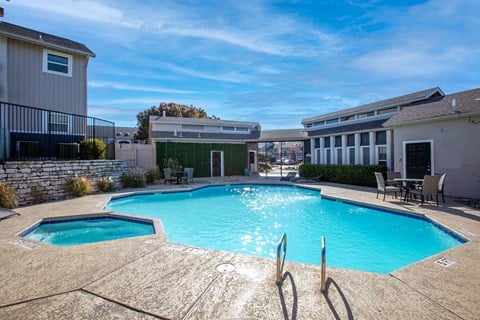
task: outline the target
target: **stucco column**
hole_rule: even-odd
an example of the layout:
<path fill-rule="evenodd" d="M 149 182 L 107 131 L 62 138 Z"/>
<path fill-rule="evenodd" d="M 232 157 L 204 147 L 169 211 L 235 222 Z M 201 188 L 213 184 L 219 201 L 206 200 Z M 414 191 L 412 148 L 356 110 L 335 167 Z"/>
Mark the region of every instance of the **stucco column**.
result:
<path fill-rule="evenodd" d="M 355 146 L 355 164 L 361 164 L 361 154 L 360 149 L 361 151 L 360 142 L 360 133 L 356 133 L 354 134 Z"/>
<path fill-rule="evenodd" d="M 369 136 L 370 154 L 370 164 L 376 164 L 376 159 L 375 157 L 376 151 L 374 132 L 369 132 Z"/>
<path fill-rule="evenodd" d="M 386 130 L 386 141 L 387 165 L 387 169 L 390 171 L 394 171 L 394 167 L 392 159 L 392 142 L 393 144 L 392 135 L 392 130 Z"/>
<path fill-rule="evenodd" d="M 324 156 L 325 148 L 324 144 L 324 140 L 323 138 L 319 138 L 320 140 L 320 148 L 319 159 L 318 164 L 324 164 L 325 161 L 324 160 L 322 157 L 323 154 Z"/>
<path fill-rule="evenodd" d="M 314 164 L 318 163 L 317 160 L 316 152 L 315 147 L 315 139 L 313 138 L 310 139 L 311 153 L 311 158 L 312 164 Z"/>
<path fill-rule="evenodd" d="M 344 134 L 340 137 L 342 137 L 341 145 L 342 149 L 342 164 L 348 164 L 347 159 L 347 146 L 346 148 L 347 140 L 347 136 L 348 135 Z"/>

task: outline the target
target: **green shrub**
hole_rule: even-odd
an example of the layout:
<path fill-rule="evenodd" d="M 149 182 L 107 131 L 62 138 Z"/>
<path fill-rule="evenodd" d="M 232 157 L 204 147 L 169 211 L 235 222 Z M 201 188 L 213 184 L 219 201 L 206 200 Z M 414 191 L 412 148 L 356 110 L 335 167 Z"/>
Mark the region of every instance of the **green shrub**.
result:
<path fill-rule="evenodd" d="M 91 160 L 104 159 L 106 158 L 105 153 L 106 155 L 106 146 L 104 142 L 102 140 L 90 138 L 91 139 L 87 139 L 80 142 L 80 159 L 85 160 Z"/>
<path fill-rule="evenodd" d="M 325 181 L 330 182 L 340 183 L 354 185 L 375 187 L 377 183 L 373 172 L 381 172 L 386 177 L 386 167 L 382 165 L 349 165 L 305 164 L 301 164 L 299 169 L 304 177 L 309 178 L 317 176 L 321 173 L 324 175 L 322 179 Z"/>
<path fill-rule="evenodd" d="M 101 192 L 109 192 L 114 190 L 114 185 L 112 180 L 111 177 L 102 177 L 98 179 L 96 183 L 97 185 L 98 190 Z"/>
<path fill-rule="evenodd" d="M 144 173 L 138 170 L 132 170 L 124 173 L 121 178 L 121 183 L 123 188 L 141 188 L 146 186 L 145 178 Z"/>
<path fill-rule="evenodd" d="M 0 207 L 11 209 L 19 207 L 18 206 L 18 202 L 14 190 L 3 182 L 0 182 Z"/>
<path fill-rule="evenodd" d="M 166 158 L 164 159 L 163 160 L 163 168 L 169 168 L 173 170 L 174 171 L 180 170 L 181 168 L 181 166 L 177 159 L 170 158 Z"/>
<path fill-rule="evenodd" d="M 158 180 L 162 178 L 162 176 L 158 167 L 153 167 L 147 169 L 144 174 L 145 175 L 145 179 L 147 184 L 154 184 L 156 180 Z"/>
<path fill-rule="evenodd" d="M 70 178 L 66 181 L 64 186 L 65 192 L 68 195 L 72 197 L 80 197 L 92 193 L 92 184 L 91 180 L 85 177 L 82 177 L 76 176 L 71 178 Z"/>

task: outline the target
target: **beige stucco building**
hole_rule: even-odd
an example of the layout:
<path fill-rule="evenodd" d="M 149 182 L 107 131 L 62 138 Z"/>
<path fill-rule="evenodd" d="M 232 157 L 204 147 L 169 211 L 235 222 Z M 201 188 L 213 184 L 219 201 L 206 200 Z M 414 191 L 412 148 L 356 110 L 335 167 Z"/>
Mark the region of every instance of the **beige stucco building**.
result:
<path fill-rule="evenodd" d="M 378 164 L 385 165 L 388 171 L 399 171 L 404 178 L 422 178 L 426 175 L 447 174 L 444 192 L 450 196 L 480 199 L 480 88 L 446 95 L 437 87 L 393 98 L 335 112 L 304 119 L 302 123 L 310 141 L 312 157 L 312 163 L 323 164 Z"/>
<path fill-rule="evenodd" d="M 445 195 L 480 199 L 480 88 L 448 95 L 439 101 L 413 107 L 397 114 L 384 123 L 384 127 L 393 130 L 393 170 L 401 172 L 403 176 L 413 176 L 415 172 L 409 172 L 410 162 L 419 163 L 423 161 L 430 167 L 431 174 L 447 174 L 445 189 Z"/>

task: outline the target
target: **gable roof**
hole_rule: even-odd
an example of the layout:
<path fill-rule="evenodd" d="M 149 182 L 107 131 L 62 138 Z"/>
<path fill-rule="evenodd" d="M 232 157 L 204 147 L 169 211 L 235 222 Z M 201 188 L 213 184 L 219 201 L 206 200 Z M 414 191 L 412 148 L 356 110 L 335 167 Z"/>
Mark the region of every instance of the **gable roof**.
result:
<path fill-rule="evenodd" d="M 308 138 L 303 130 L 304 129 L 284 129 L 280 130 L 266 130 L 261 132 L 260 137 L 255 142 L 277 142 L 296 141 L 300 141 L 307 140 Z"/>
<path fill-rule="evenodd" d="M 95 57 L 95 54 L 83 44 L 75 41 L 49 34 L 12 24 L 0 20 L 0 35 L 3 35 L 7 37 L 25 41 L 47 47 L 64 50 L 70 52 L 91 57 Z"/>
<path fill-rule="evenodd" d="M 444 96 L 444 92 L 438 87 L 428 89 L 396 97 L 359 106 L 329 113 L 309 118 L 303 119 L 302 121 L 302 125 L 306 125 L 305 124 L 337 117 L 349 115 L 357 113 L 366 112 L 372 111 L 380 109 L 398 106 L 415 104 L 433 97 L 438 95 L 439 96 Z"/>
<path fill-rule="evenodd" d="M 182 117 L 164 116 L 166 117 L 160 116 L 150 116 L 149 121 L 152 122 L 164 123 L 177 124 L 205 125 L 206 126 L 238 126 L 254 128 L 260 131 L 260 124 L 257 122 L 251 122 L 228 120 L 215 119 L 203 118 L 192 118 Z"/>
<path fill-rule="evenodd" d="M 479 88 L 443 96 L 441 100 L 403 109 L 384 123 L 383 127 L 388 127 L 417 122 L 427 121 L 444 118 L 461 117 L 476 114 L 480 114 L 480 88 Z"/>

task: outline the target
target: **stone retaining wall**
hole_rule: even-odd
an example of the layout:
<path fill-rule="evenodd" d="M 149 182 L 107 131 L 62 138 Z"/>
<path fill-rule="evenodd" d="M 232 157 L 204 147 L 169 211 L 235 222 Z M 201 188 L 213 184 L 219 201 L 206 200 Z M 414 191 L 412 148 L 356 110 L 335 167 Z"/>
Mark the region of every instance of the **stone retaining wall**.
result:
<path fill-rule="evenodd" d="M 67 197 L 64 192 L 64 184 L 67 179 L 76 175 L 89 178 L 93 182 L 93 186 L 96 191 L 96 179 L 103 177 L 111 177 L 115 189 L 121 189 L 121 184 L 120 179 L 122 175 L 127 169 L 126 161 L 120 160 L 79 160 L 77 161 L 29 161 L 23 162 L 19 161 L 7 162 L 0 166 L 0 181 L 4 181 L 8 185 L 14 189 L 20 205 L 22 206 L 54 200 L 61 200 Z"/>

